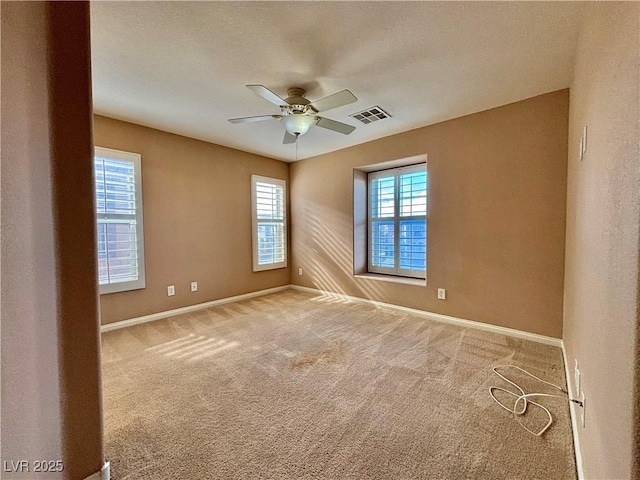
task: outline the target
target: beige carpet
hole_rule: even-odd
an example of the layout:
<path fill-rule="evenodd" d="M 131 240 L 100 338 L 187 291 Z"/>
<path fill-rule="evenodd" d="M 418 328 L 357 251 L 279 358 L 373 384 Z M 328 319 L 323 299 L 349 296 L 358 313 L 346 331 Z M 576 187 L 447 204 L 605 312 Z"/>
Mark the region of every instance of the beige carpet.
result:
<path fill-rule="evenodd" d="M 103 334 L 104 397 L 106 452 L 114 479 L 303 479 L 307 478 L 340 479 L 574 479 L 575 471 L 568 406 L 561 400 L 540 400 L 551 409 L 556 422 L 542 438 L 531 436 L 489 398 L 489 385 L 502 385 L 490 370 L 496 364 L 516 364 L 552 382 L 565 384 L 561 353 L 557 348 L 475 330 L 449 326 L 393 310 L 326 298 L 291 290 Z M 544 425 L 543 417 L 530 414 L 526 420 L 532 428 Z"/>

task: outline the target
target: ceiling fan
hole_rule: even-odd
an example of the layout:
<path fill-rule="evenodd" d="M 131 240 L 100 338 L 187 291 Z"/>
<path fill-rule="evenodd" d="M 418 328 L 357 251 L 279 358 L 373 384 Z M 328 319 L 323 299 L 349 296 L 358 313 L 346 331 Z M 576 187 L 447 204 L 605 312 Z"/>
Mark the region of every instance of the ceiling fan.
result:
<path fill-rule="evenodd" d="M 304 134 L 314 125 L 348 135 L 356 128 L 353 126 L 319 116 L 316 114 L 357 101 L 356 97 L 348 90 L 344 90 L 312 102 L 304 97 L 306 91 L 301 88 L 289 88 L 287 92 L 288 96 L 285 100 L 262 85 L 246 85 L 249 89 L 280 108 L 280 114 L 257 116 L 229 119 L 230 123 L 243 123 L 275 119 L 279 119 L 286 129 L 283 141 L 284 144 L 291 144 L 296 142 L 298 137 Z"/>

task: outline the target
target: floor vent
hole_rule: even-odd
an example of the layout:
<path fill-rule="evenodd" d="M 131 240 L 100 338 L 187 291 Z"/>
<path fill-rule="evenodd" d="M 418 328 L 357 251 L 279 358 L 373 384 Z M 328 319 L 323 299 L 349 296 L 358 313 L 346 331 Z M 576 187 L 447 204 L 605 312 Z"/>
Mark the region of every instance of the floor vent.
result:
<path fill-rule="evenodd" d="M 381 108 L 377 106 L 374 106 L 360 112 L 349 115 L 364 124 L 372 123 L 384 119 L 391 118 L 391 115 L 386 112 Z"/>

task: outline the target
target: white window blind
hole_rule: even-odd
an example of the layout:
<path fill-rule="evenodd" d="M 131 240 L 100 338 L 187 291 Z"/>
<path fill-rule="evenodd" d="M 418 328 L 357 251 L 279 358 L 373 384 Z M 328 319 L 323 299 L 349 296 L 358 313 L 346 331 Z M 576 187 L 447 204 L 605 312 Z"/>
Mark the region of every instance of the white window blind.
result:
<path fill-rule="evenodd" d="M 368 264 L 370 272 L 422 278 L 426 278 L 426 247 L 427 177 L 426 166 L 424 164 L 369 173 L 369 231 Z"/>
<path fill-rule="evenodd" d="M 253 175 L 252 180 L 253 254 L 253 270 L 257 271 L 287 267 L 286 251 L 286 188 L 285 181 L 261 176 Z"/>
<path fill-rule="evenodd" d="M 141 177 L 141 155 L 99 147 L 95 147 L 94 170 L 96 201 L 98 268 L 98 278 L 101 294 L 145 288 Z"/>

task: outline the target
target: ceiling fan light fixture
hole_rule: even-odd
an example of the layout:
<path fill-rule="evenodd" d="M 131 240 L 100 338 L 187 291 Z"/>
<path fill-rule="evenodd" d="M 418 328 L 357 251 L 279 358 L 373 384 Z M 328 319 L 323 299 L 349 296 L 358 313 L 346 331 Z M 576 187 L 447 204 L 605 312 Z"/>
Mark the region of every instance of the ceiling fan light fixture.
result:
<path fill-rule="evenodd" d="M 281 120 L 282 123 L 290 134 L 298 136 L 299 135 L 304 135 L 309 129 L 313 125 L 317 122 L 317 118 L 313 116 L 300 114 L 291 114 L 282 117 Z"/>

